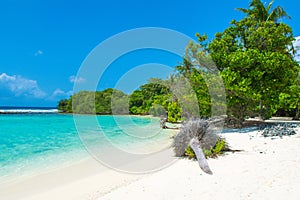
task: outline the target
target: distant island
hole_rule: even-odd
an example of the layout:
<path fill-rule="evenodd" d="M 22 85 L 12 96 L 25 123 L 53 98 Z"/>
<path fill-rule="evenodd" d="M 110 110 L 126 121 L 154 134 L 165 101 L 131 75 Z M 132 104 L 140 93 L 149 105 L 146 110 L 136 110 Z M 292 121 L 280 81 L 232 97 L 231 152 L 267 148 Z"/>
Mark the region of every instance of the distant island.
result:
<path fill-rule="evenodd" d="M 117 114 L 121 115 L 122 114 L 147 115 L 150 114 L 156 116 L 168 115 L 169 121 L 175 122 L 180 119 L 180 108 L 178 104 L 172 102 L 172 95 L 169 88 L 167 86 L 167 81 L 161 79 L 155 78 L 151 78 L 146 84 L 142 85 L 139 89 L 134 91 L 132 94 L 128 95 L 121 91 L 116 89 L 109 88 L 102 91 L 93 92 L 89 91 L 82 91 L 73 95 L 68 99 L 60 100 L 57 107 L 60 112 L 65 113 L 92 114 L 102 115 Z M 177 106 L 172 109 L 172 107 Z"/>

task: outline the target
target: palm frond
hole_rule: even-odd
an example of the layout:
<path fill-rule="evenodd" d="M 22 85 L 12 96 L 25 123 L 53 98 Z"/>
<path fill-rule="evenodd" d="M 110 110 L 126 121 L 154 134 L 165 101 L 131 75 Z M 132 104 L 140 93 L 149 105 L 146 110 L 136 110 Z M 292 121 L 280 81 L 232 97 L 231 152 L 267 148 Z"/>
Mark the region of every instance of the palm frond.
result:
<path fill-rule="evenodd" d="M 242 8 L 236 8 L 236 10 L 240 11 L 246 14 L 250 17 L 252 17 L 258 21 L 262 22 L 263 21 L 272 21 L 276 22 L 281 18 L 285 17 L 289 19 L 291 19 L 291 18 L 282 7 L 279 6 L 272 10 L 272 5 L 273 7 L 274 0 L 273 0 L 267 5 L 260 0 L 252 0 L 249 4 L 248 9 Z"/>
<path fill-rule="evenodd" d="M 287 17 L 285 18 L 291 19 L 291 18 L 282 7 L 279 6 L 275 8 L 269 15 L 267 21 L 270 20 L 276 22 L 281 18 Z"/>
<path fill-rule="evenodd" d="M 281 18 L 285 17 L 289 19 L 291 19 L 291 18 L 287 13 L 282 7 L 279 6 L 274 9 L 274 10 L 279 18 Z"/>
<path fill-rule="evenodd" d="M 272 0 L 268 5 L 266 9 L 269 14 L 269 10 L 270 11 L 272 6 L 274 2 L 274 0 Z"/>
<path fill-rule="evenodd" d="M 251 10 L 243 8 L 236 8 L 235 10 L 242 12 L 246 14 L 250 14 L 251 12 Z"/>

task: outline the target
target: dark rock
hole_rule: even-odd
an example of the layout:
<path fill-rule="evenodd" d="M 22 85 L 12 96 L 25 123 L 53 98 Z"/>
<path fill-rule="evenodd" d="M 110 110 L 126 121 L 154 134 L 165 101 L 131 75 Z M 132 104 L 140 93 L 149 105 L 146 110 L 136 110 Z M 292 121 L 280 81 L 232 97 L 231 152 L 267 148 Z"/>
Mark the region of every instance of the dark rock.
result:
<path fill-rule="evenodd" d="M 259 127 L 260 130 L 262 130 L 262 135 L 265 137 L 272 137 L 272 139 L 277 136 L 278 137 L 282 138 L 284 136 L 288 136 L 296 134 L 296 131 L 294 130 L 297 126 L 297 124 L 289 123 L 276 123 L 278 124 L 272 123 L 274 124 L 264 124 L 264 125 Z"/>

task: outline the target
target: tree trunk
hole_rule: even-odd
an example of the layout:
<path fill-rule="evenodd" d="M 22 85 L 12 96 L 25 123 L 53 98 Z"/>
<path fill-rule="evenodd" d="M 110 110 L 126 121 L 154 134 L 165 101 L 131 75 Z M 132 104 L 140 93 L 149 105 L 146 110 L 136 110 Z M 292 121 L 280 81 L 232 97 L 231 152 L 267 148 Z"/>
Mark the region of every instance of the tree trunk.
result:
<path fill-rule="evenodd" d="M 297 104 L 295 117 L 292 119 L 297 120 L 299 120 L 300 114 L 300 108 L 299 110 L 300 103 L 300 99 Z"/>
<path fill-rule="evenodd" d="M 162 129 L 167 129 L 168 127 L 166 125 L 167 119 L 165 118 L 161 118 L 160 121 L 160 125 Z"/>
<path fill-rule="evenodd" d="M 262 122 L 263 120 L 263 114 L 262 111 L 263 113 L 263 108 L 262 99 L 260 99 L 260 110 L 259 117 Z"/>
<path fill-rule="evenodd" d="M 206 159 L 200 143 L 198 139 L 197 138 L 193 138 L 192 140 L 191 138 L 190 145 L 196 155 L 196 157 L 198 161 L 200 168 L 206 173 L 211 175 L 213 174 L 209 167 L 209 166 Z"/>

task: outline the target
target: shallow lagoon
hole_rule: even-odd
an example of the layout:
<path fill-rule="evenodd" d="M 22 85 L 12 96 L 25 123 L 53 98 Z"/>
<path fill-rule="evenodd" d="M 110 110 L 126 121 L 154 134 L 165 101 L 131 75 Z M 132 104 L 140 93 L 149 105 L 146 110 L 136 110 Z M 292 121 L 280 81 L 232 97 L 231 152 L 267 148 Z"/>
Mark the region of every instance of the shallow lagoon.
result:
<path fill-rule="evenodd" d="M 66 166 L 87 158 L 91 156 L 87 150 L 91 146 L 97 146 L 105 151 L 106 145 L 108 143 L 112 144 L 121 150 L 133 153 L 139 153 L 136 151 L 141 151 L 141 153 L 149 153 L 147 145 L 155 145 L 160 144 L 170 145 L 165 141 L 169 140 L 169 135 L 165 132 L 161 132 L 159 125 L 159 119 L 150 117 L 128 116 L 102 116 L 80 115 L 75 116 L 62 114 L 7 114 L 5 115 L 0 115 L 0 183 L 9 181 L 20 178 L 29 176 L 59 167 Z"/>

